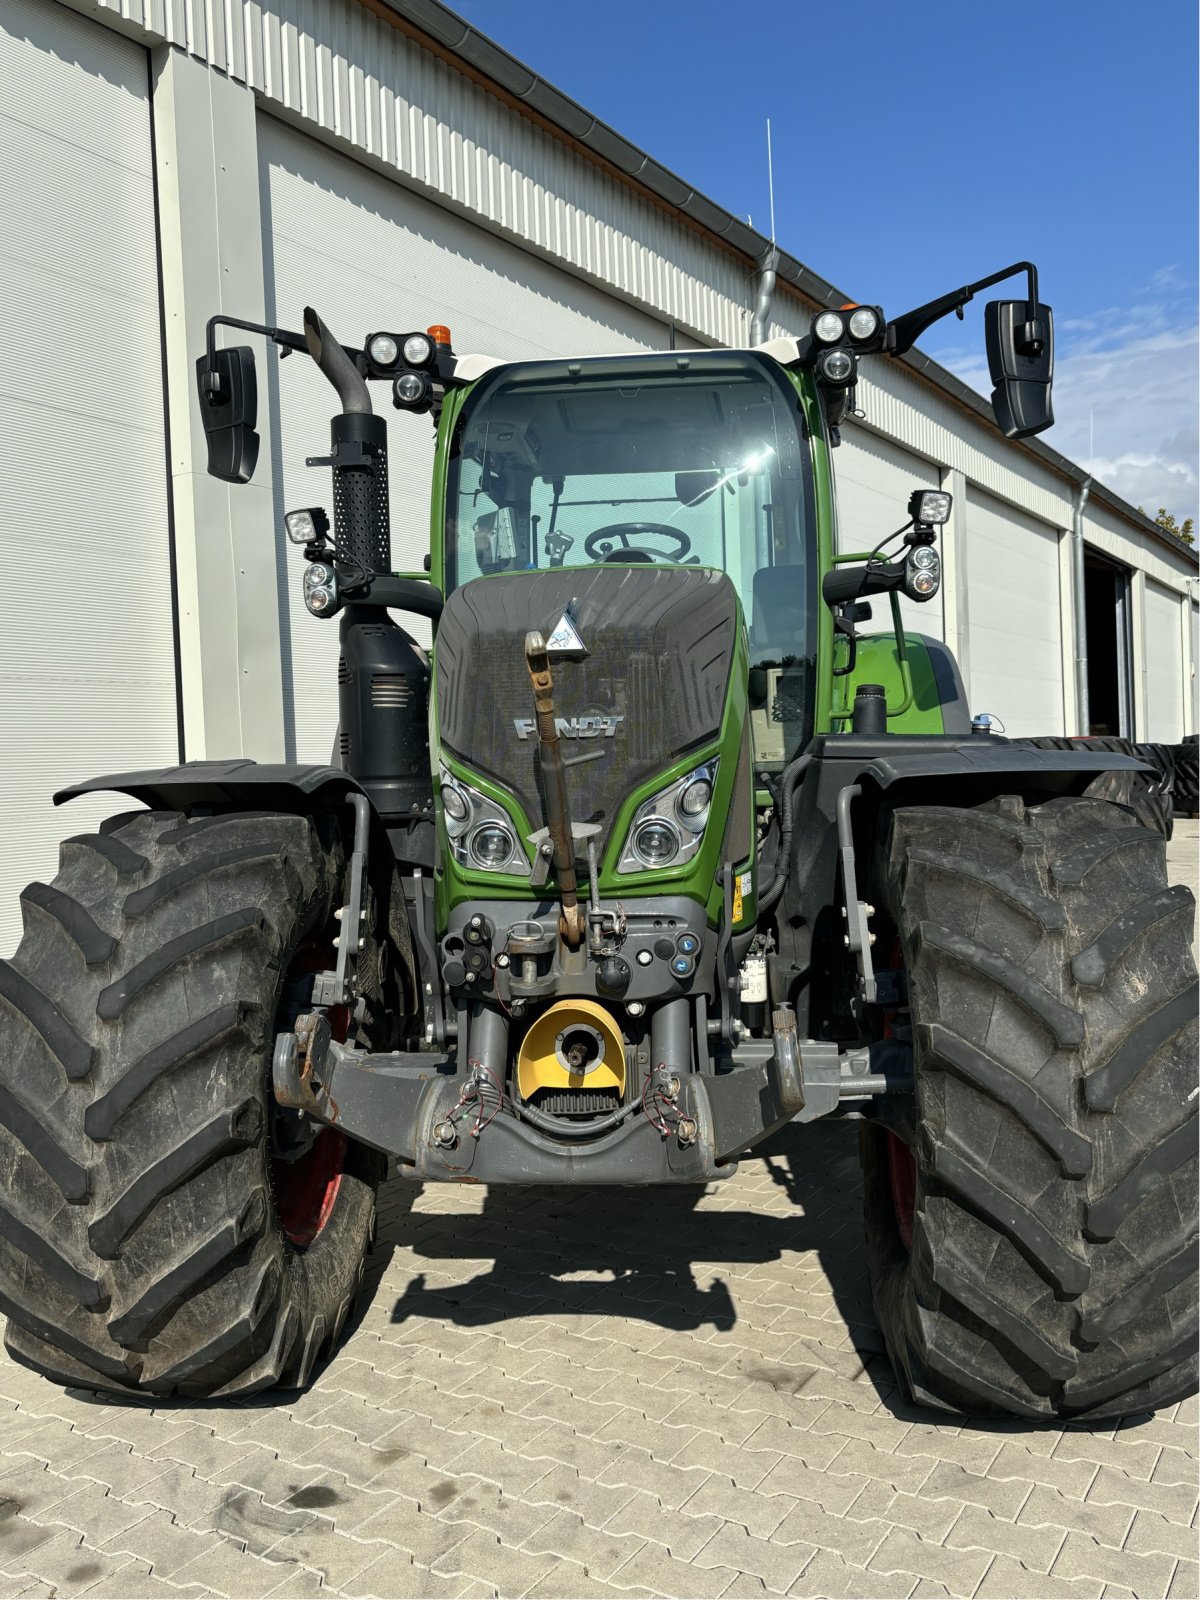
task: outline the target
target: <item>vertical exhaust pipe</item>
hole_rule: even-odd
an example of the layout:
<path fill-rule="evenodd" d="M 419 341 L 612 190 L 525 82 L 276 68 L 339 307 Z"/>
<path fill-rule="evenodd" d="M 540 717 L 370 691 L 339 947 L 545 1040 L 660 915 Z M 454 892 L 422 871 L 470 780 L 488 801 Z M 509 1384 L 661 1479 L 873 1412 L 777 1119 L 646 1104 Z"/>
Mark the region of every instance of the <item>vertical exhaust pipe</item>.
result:
<path fill-rule="evenodd" d="M 761 264 L 758 282 L 758 298 L 752 318 L 750 340 L 751 348 L 763 344 L 767 340 L 779 258 L 779 251 L 773 245 Z"/>

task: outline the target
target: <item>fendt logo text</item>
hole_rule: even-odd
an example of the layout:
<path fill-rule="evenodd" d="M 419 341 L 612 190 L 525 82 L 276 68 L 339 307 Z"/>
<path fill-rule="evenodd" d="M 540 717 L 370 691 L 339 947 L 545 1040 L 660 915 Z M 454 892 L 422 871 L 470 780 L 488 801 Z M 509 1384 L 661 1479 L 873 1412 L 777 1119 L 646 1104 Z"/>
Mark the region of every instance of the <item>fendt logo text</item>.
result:
<path fill-rule="evenodd" d="M 579 739 L 613 738 L 618 725 L 625 720 L 624 714 L 608 715 L 590 715 L 554 718 L 556 730 L 560 738 Z M 518 737 L 523 740 L 531 738 L 536 733 L 536 724 L 533 718 L 520 717 L 513 720 Z"/>

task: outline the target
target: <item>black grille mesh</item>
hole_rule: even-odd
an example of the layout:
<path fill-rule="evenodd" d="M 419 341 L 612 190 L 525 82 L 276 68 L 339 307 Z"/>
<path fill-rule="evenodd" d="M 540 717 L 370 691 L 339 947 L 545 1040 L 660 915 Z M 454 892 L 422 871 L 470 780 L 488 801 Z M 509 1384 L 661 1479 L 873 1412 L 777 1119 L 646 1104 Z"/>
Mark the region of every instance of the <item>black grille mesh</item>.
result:
<path fill-rule="evenodd" d="M 337 558 L 354 562 L 371 572 L 389 572 L 391 568 L 389 518 L 389 498 L 386 454 L 376 457 L 374 469 L 366 467 L 338 467 L 333 473 L 334 528 Z"/>
<path fill-rule="evenodd" d="M 537 784 L 537 741 L 533 735 L 521 739 L 516 723 L 532 721 L 533 701 L 524 655 L 524 635 L 535 628 L 548 637 L 569 602 L 589 655 L 583 661 L 553 660 L 556 715 L 568 719 L 616 719 L 613 736 L 562 738 L 572 818 L 600 823 L 604 839 L 625 795 L 690 750 L 712 741 L 719 731 L 735 640 L 736 596 L 727 576 L 705 570 L 603 566 L 591 569 L 478 578 L 450 594 L 439 627 L 436 651 L 436 682 L 441 740 L 463 762 L 508 787 L 521 801 L 535 828 L 545 822 Z"/>

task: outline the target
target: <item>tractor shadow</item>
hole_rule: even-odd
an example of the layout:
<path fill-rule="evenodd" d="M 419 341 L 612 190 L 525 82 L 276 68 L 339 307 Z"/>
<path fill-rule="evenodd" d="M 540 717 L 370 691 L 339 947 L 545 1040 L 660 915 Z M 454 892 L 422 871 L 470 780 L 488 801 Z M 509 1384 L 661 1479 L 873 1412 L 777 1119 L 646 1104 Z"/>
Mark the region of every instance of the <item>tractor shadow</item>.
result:
<path fill-rule="evenodd" d="M 864 1252 L 857 1126 L 848 1119 L 782 1130 L 743 1160 L 734 1179 L 708 1188 L 488 1188 L 479 1211 L 390 1210 L 412 1186 L 396 1179 L 382 1192 L 378 1256 L 402 1246 L 416 1267 L 389 1313 L 394 1325 L 421 1318 L 479 1329 L 524 1317 L 634 1319 L 671 1331 L 730 1333 L 745 1318 L 771 1322 L 773 1335 L 789 1333 L 787 1310 L 792 1295 L 797 1300 L 796 1334 L 828 1330 L 828 1344 L 812 1343 L 812 1363 L 790 1370 L 764 1365 L 754 1376 L 797 1393 L 814 1366 L 833 1360 L 842 1376 L 870 1378 L 880 1398 L 893 1404 L 896 1390 L 871 1307 Z M 740 1269 L 773 1264 L 780 1270 L 746 1279 Z M 738 1309 L 741 1283 L 757 1304 Z M 450 1283 L 456 1261 L 463 1264 L 462 1278 Z"/>
<path fill-rule="evenodd" d="M 745 1322 L 738 1344 L 744 1353 L 764 1326 L 776 1352 L 785 1334 L 784 1354 L 740 1365 L 742 1373 L 784 1393 L 799 1396 L 822 1368 L 862 1390 L 869 1410 L 877 1401 L 896 1418 L 923 1426 L 1021 1438 L 1047 1432 L 1114 1432 L 1115 1422 L 948 1415 L 910 1404 L 896 1382 L 872 1306 L 866 1263 L 857 1118 L 784 1128 L 741 1161 L 736 1177 L 705 1189 L 657 1187 L 637 1188 L 491 1187 L 478 1211 L 423 1209 L 413 1184 L 394 1179 L 381 1190 L 379 1239 L 352 1327 L 369 1311 L 381 1309 L 397 1282 L 387 1271 L 393 1252 L 402 1248 L 413 1267 L 388 1316 L 394 1326 L 419 1318 L 476 1330 L 528 1317 L 577 1328 L 579 1318 L 636 1321 L 717 1341 Z M 778 1269 L 747 1278 L 739 1269 L 772 1264 Z M 1126 1430 L 1153 1415 L 1143 1412 L 1121 1423 Z"/>

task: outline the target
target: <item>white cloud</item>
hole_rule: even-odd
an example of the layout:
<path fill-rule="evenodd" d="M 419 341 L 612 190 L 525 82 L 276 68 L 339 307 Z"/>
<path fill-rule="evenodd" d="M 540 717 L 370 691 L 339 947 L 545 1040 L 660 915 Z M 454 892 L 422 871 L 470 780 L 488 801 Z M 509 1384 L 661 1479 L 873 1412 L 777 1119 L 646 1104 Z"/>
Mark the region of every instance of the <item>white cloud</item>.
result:
<path fill-rule="evenodd" d="M 1141 505 L 1152 515 L 1163 505 L 1179 519 L 1200 516 L 1200 406 L 1197 377 L 1200 342 L 1194 299 L 1176 266 L 1159 268 L 1134 311 L 1114 307 L 1099 309 L 1081 318 L 1056 318 L 1055 426 L 1041 437 L 1132 504 Z M 930 354 L 984 396 L 990 395 L 991 387 L 983 350 L 960 346 L 929 350 Z"/>

